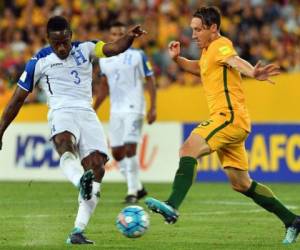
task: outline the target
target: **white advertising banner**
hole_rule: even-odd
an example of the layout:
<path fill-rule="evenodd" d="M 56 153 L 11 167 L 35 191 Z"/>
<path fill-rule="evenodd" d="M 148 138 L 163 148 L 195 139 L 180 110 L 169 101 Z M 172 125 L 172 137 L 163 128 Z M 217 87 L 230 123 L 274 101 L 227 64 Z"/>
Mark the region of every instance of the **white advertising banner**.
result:
<path fill-rule="evenodd" d="M 53 147 L 52 143 L 49 140 L 49 129 L 47 123 L 14 123 L 8 129 L 3 139 L 3 148 L 0 152 L 0 180 L 24 180 L 51 181 L 66 180 L 59 167 L 59 158 Z M 178 164 L 178 152 L 182 139 L 182 127 L 180 123 L 156 123 L 150 126 L 145 124 L 141 141 L 138 150 L 138 156 L 140 161 L 141 171 L 141 180 L 152 182 L 167 182 L 173 180 Z M 124 181 L 120 173 L 119 173 L 117 164 L 112 159 L 107 165 L 104 181 Z M 105 131 L 108 126 L 104 124 Z"/>

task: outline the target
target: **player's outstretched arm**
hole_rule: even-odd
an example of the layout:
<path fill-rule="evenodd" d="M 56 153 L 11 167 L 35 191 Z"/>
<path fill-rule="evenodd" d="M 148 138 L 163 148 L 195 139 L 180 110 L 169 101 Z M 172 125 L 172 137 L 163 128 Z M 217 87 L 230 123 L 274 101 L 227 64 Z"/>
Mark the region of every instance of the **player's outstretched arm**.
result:
<path fill-rule="evenodd" d="M 95 95 L 94 110 L 97 111 L 97 110 L 103 102 L 105 99 L 109 94 L 109 88 L 106 76 L 101 76 L 99 84 L 95 87 Z"/>
<path fill-rule="evenodd" d="M 29 93 L 21 88 L 17 86 L 13 95 L 6 107 L 2 115 L 0 122 L 0 151 L 2 148 L 2 138 L 4 133 L 7 128 L 17 115 L 25 100 Z"/>
<path fill-rule="evenodd" d="M 142 29 L 141 29 L 140 25 L 137 25 L 133 27 L 129 29 L 128 29 L 127 33 L 119 39 L 115 41 L 110 43 L 106 43 L 103 47 L 103 51 L 104 55 L 108 56 L 108 57 L 116 55 L 123 52 L 129 48 L 132 44 L 135 38 L 139 37 L 146 33 L 147 32 Z"/>
<path fill-rule="evenodd" d="M 260 61 L 253 67 L 252 65 L 243 59 L 238 56 L 234 56 L 229 58 L 225 61 L 225 63 L 234 68 L 244 75 L 249 77 L 254 78 L 260 81 L 267 81 L 273 84 L 275 83 L 273 81 L 269 79 L 271 76 L 275 76 L 280 74 L 280 68 L 278 65 L 272 64 L 268 64 L 264 66 L 262 66 Z"/>
<path fill-rule="evenodd" d="M 147 76 L 146 79 L 146 86 L 150 96 L 150 106 L 147 114 L 147 118 L 148 124 L 153 124 L 151 123 L 155 122 L 157 114 L 156 111 L 156 83 L 155 78 L 152 74 L 152 76 Z"/>
<path fill-rule="evenodd" d="M 183 69 L 183 70 L 199 77 L 200 77 L 200 72 L 199 61 L 197 60 L 189 60 L 186 58 L 180 56 L 180 42 L 176 41 L 171 41 L 168 46 L 168 48 L 169 54 L 172 60 L 177 63 L 179 67 Z"/>

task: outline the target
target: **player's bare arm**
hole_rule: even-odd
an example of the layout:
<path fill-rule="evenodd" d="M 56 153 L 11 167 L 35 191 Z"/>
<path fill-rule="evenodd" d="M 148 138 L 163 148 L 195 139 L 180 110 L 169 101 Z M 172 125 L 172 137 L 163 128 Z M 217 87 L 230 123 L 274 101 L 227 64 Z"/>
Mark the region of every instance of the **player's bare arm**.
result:
<path fill-rule="evenodd" d="M 172 41 L 171 43 L 170 41 L 168 48 L 169 54 L 172 60 L 177 63 L 179 67 L 185 71 L 197 76 L 200 77 L 200 68 L 198 60 L 189 60 L 186 58 L 179 56 L 180 54 L 180 42 L 176 41 Z"/>
<path fill-rule="evenodd" d="M 0 122 L 0 151 L 2 148 L 2 138 L 5 131 L 12 121 L 14 120 L 23 104 L 25 100 L 29 93 L 29 92 L 26 91 L 19 87 L 17 87 L 13 95 L 5 109 L 2 115 Z"/>
<path fill-rule="evenodd" d="M 147 89 L 149 93 L 150 97 L 150 106 L 147 114 L 147 118 L 148 124 L 152 124 L 156 119 L 156 86 L 155 77 L 153 76 L 147 76 L 146 79 Z"/>
<path fill-rule="evenodd" d="M 267 81 L 273 84 L 275 83 L 273 81 L 269 79 L 269 77 L 279 75 L 280 73 L 280 67 L 274 64 L 268 64 L 264 66 L 262 66 L 260 61 L 253 67 L 250 63 L 243 59 L 238 56 L 233 56 L 229 58 L 228 58 L 225 63 L 234 68 L 244 75 L 255 79 L 261 81 Z"/>
<path fill-rule="evenodd" d="M 144 34 L 146 34 L 146 31 L 141 28 L 140 25 L 137 25 L 129 29 L 125 35 L 119 39 L 115 41 L 110 43 L 106 43 L 103 47 L 103 53 L 108 57 L 116 55 L 123 52 L 130 47 L 135 38 L 142 36 Z"/>
<path fill-rule="evenodd" d="M 95 95 L 96 99 L 95 100 L 94 107 L 93 107 L 96 112 L 98 108 L 99 108 L 105 99 L 109 94 L 109 88 L 107 80 L 107 77 L 103 75 L 103 76 L 100 77 L 100 81 L 96 88 L 95 89 L 96 91 Z"/>

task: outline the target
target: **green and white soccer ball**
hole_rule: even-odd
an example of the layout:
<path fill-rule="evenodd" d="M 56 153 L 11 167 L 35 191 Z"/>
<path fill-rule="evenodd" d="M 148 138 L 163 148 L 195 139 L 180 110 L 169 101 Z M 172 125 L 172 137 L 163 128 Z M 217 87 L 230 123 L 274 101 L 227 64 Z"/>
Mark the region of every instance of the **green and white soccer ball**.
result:
<path fill-rule="evenodd" d="M 149 227 L 150 223 L 148 214 L 142 207 L 138 206 L 129 206 L 122 209 L 122 210 L 119 214 L 116 220 L 116 225 L 119 231 L 125 236 L 129 238 L 134 238 L 141 237 L 146 232 Z"/>

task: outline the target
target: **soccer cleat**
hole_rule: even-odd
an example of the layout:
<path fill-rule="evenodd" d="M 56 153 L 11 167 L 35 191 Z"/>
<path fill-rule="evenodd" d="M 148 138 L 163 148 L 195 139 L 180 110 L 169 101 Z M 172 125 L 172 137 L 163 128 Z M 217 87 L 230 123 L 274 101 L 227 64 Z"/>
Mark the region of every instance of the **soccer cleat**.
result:
<path fill-rule="evenodd" d="M 145 201 L 145 203 L 150 210 L 156 213 L 158 213 L 162 215 L 167 223 L 170 224 L 175 224 L 179 216 L 179 214 L 176 209 L 169 205 L 165 202 L 162 202 L 156 199 L 152 198 L 147 198 Z"/>
<path fill-rule="evenodd" d="M 93 244 L 96 242 L 89 240 L 84 236 L 83 231 L 78 228 L 74 228 L 72 232 L 69 236 L 66 242 L 68 244 Z"/>
<path fill-rule="evenodd" d="M 92 184 L 95 178 L 94 174 L 92 169 L 91 169 L 87 171 L 85 171 L 80 180 L 80 192 L 81 196 L 84 200 L 88 200 L 91 199 L 92 195 Z"/>
<path fill-rule="evenodd" d="M 125 198 L 123 203 L 126 204 L 135 204 L 139 201 L 138 200 L 137 196 L 133 195 L 127 195 Z"/>
<path fill-rule="evenodd" d="M 148 193 L 144 187 L 142 189 L 137 191 L 137 199 L 139 200 L 145 197 Z"/>
<path fill-rule="evenodd" d="M 293 221 L 292 225 L 287 228 L 285 238 L 282 243 L 285 244 L 290 244 L 295 243 L 300 231 L 300 216 L 297 216 L 295 220 Z"/>

